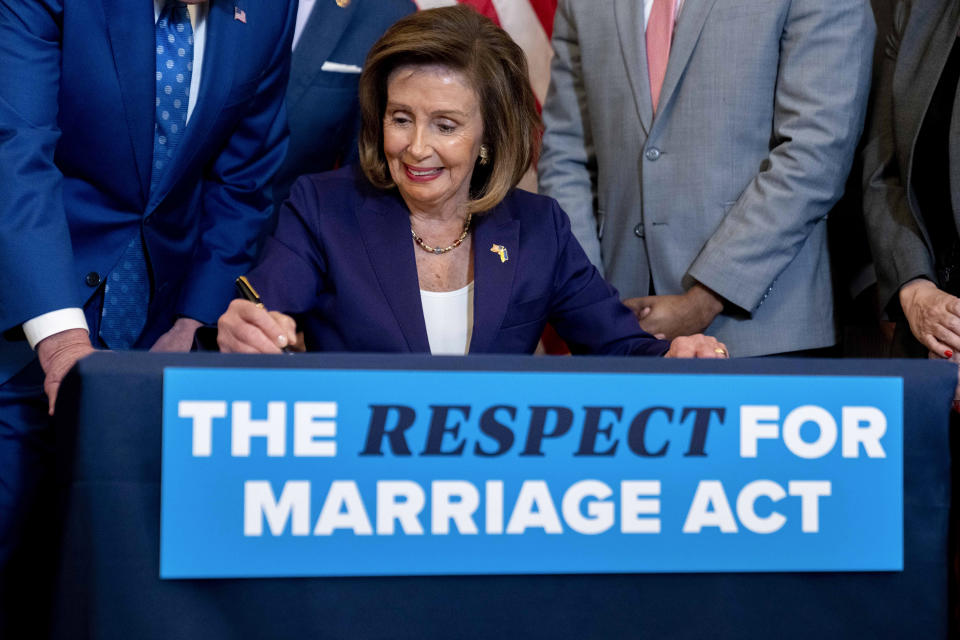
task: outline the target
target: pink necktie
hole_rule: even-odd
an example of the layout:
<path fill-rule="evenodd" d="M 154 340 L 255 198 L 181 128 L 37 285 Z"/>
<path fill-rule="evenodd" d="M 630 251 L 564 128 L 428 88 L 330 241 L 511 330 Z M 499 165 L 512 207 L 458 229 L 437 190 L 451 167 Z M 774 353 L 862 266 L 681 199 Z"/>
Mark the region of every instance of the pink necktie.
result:
<path fill-rule="evenodd" d="M 646 47 L 650 87 L 654 113 L 656 111 L 667 67 L 674 25 L 674 10 L 675 0 L 654 0 L 646 30 Z"/>

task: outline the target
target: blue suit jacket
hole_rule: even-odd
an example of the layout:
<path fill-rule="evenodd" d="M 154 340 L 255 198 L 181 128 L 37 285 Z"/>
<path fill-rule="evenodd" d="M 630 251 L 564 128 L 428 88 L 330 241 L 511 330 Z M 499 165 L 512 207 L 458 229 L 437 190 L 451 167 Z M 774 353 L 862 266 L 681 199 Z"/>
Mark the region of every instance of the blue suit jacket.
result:
<path fill-rule="evenodd" d="M 369 49 L 395 21 L 417 10 L 411 0 L 354 0 L 342 8 L 332 1 L 320 2 L 315 5 L 293 52 L 289 85 L 286 94 L 290 133 L 290 144 L 286 160 L 278 175 L 274 191 L 274 200 L 279 204 L 286 199 L 293 183 L 300 175 L 325 171 L 356 161 L 359 112 L 357 93 L 359 73 L 323 71 L 323 63 L 328 62 L 362 68 Z"/>
<path fill-rule="evenodd" d="M 154 3 L 123 0 L 8 0 L 0 5 L 0 328 L 10 338 L 22 322 L 55 309 L 84 306 L 97 292 L 129 241 L 142 227 L 155 285 L 148 320 L 139 346 L 148 346 L 181 315 L 212 322 L 231 299 L 233 279 L 250 268 L 273 205 L 268 185 L 285 157 L 287 139 L 284 103 L 296 4 L 285 0 L 213 0 L 210 4 L 201 84 L 195 108 L 171 166 L 154 190 L 150 190 L 155 100 Z M 0 340 L 0 383 L 33 357 L 24 340 Z M 91 331 L 96 331 L 99 309 L 87 307 Z M 246 22 L 235 19 L 235 7 L 245 11 Z"/>
<path fill-rule="evenodd" d="M 308 349 L 325 351 L 430 352 L 423 316 L 408 210 L 395 190 L 383 191 L 373 188 L 355 167 L 347 167 L 334 172 L 302 177 L 294 186 L 290 199 L 281 209 L 276 232 L 267 241 L 261 261 L 249 277 L 268 308 L 298 315 Z M 474 218 L 474 324 L 469 353 L 533 353 L 546 322 L 550 322 L 576 353 L 662 355 L 669 345 L 641 331 L 633 314 L 619 302 L 618 293 L 602 279 L 572 235 L 567 216 L 552 199 L 516 189 L 492 211 Z M 507 248 L 505 263 L 489 248 L 496 243 Z"/>

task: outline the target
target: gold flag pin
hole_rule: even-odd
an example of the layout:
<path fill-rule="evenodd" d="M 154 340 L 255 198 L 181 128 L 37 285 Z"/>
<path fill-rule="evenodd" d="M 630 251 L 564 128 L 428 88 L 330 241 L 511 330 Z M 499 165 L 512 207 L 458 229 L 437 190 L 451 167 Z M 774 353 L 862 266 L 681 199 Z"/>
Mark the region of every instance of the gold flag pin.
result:
<path fill-rule="evenodd" d="M 502 245 L 497 244 L 493 244 L 490 251 L 499 255 L 502 263 L 505 263 L 508 259 L 508 255 L 506 247 Z"/>

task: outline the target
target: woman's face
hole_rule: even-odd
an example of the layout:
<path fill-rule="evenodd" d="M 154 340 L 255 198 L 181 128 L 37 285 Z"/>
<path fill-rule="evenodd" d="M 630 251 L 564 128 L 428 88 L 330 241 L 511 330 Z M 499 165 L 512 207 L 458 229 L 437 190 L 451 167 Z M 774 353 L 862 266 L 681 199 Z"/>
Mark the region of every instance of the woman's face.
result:
<path fill-rule="evenodd" d="M 468 201 L 470 181 L 483 139 L 483 124 L 478 97 L 463 74 L 445 67 L 444 66 L 405 66 L 395 69 L 388 78 L 386 111 L 384 117 L 384 151 L 392 178 L 409 208 L 428 213 L 443 213 L 454 210 Z"/>

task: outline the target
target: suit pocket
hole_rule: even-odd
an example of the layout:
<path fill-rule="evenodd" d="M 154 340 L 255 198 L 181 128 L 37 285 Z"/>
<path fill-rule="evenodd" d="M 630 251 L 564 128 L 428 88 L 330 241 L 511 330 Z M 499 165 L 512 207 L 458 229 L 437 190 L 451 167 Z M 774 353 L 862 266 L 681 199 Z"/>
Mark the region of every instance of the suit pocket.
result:
<path fill-rule="evenodd" d="M 525 301 L 509 304 L 500 329 L 505 329 L 517 327 L 529 323 L 542 321 L 546 315 L 548 305 L 550 298 L 549 294 Z"/>

